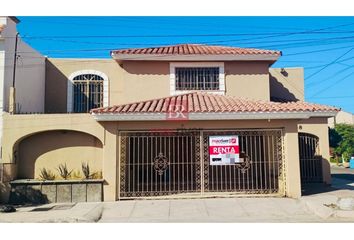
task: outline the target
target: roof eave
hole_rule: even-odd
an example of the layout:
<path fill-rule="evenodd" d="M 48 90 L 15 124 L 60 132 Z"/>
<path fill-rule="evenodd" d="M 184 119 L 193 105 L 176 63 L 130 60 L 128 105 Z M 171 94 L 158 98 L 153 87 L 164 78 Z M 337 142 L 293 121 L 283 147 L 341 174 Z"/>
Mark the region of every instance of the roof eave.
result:
<path fill-rule="evenodd" d="M 243 55 L 233 54 L 187 54 L 183 55 L 179 54 L 118 54 L 112 51 L 111 55 L 113 59 L 120 61 L 269 61 L 273 62 L 278 60 L 281 55 L 275 54 L 245 54 Z"/>
<path fill-rule="evenodd" d="M 248 120 L 289 119 L 307 119 L 313 117 L 322 117 L 327 118 L 335 116 L 337 113 L 337 111 L 318 111 L 316 112 L 253 112 L 231 113 L 189 113 L 188 116 L 185 120 Z M 100 121 L 161 121 L 165 120 L 172 121 L 176 120 L 167 118 L 167 113 L 123 113 L 119 114 L 111 113 L 91 113 L 95 120 Z"/>

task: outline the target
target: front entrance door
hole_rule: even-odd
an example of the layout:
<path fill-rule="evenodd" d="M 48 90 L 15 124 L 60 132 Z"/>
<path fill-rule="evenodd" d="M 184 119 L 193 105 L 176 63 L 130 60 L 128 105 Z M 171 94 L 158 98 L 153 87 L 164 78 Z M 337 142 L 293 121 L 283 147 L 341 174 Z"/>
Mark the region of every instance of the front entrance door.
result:
<path fill-rule="evenodd" d="M 212 196 L 222 194 L 279 194 L 279 181 L 283 180 L 282 149 L 282 141 L 281 130 L 227 130 L 223 131 L 162 131 L 139 132 L 134 131 L 120 132 L 120 170 L 119 199 L 130 198 L 168 196 Z M 213 136 L 232 136 L 238 137 L 241 162 L 222 165 L 211 164 L 209 152 L 209 139 Z"/>

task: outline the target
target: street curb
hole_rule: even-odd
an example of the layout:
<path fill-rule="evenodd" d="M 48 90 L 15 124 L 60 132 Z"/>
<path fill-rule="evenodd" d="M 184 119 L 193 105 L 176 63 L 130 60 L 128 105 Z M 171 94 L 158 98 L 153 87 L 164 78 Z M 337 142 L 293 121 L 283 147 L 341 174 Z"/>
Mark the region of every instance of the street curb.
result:
<path fill-rule="evenodd" d="M 336 210 L 334 214 L 335 217 L 342 218 L 350 218 L 354 220 L 354 211 L 342 210 Z"/>
<path fill-rule="evenodd" d="M 336 204 L 339 198 L 337 197 L 332 196 L 333 200 L 324 200 L 320 198 L 315 198 L 317 197 L 304 199 L 300 200 L 303 201 L 309 210 L 313 212 L 316 215 L 322 218 L 323 219 L 327 219 L 331 217 L 338 218 L 349 218 L 354 219 L 354 211 L 350 210 L 346 210 L 334 209 L 330 207 L 325 206 L 324 204 L 332 204 L 330 203 Z"/>
<path fill-rule="evenodd" d="M 98 203 L 86 213 L 82 216 L 77 216 L 60 218 L 56 218 L 48 219 L 40 221 L 40 222 L 47 223 L 94 223 L 98 221 L 101 217 L 103 212 L 103 205 L 102 203 Z"/>
<path fill-rule="evenodd" d="M 314 213 L 316 215 L 322 218 L 323 219 L 327 219 L 335 214 L 334 210 L 330 208 L 325 206 L 321 203 L 317 202 L 319 201 L 313 201 L 309 200 L 305 202 L 305 203 L 308 209 Z"/>
<path fill-rule="evenodd" d="M 84 215 L 83 220 L 86 220 L 90 222 L 96 222 L 101 218 L 103 211 L 103 205 L 102 203 L 98 203 L 97 206 L 92 209 L 87 213 Z"/>

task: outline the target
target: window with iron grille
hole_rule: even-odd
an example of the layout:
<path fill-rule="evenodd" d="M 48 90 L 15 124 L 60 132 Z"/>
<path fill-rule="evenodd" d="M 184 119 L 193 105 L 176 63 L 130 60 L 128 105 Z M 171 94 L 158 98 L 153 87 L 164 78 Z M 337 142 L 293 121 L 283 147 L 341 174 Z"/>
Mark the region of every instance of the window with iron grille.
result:
<path fill-rule="evenodd" d="M 219 67 L 175 67 L 176 90 L 220 90 L 219 83 Z"/>
<path fill-rule="evenodd" d="M 95 74 L 81 74 L 73 78 L 74 108 L 74 112 L 79 113 L 89 112 L 91 109 L 101 107 L 103 106 L 103 83 L 104 79 L 100 76 Z"/>

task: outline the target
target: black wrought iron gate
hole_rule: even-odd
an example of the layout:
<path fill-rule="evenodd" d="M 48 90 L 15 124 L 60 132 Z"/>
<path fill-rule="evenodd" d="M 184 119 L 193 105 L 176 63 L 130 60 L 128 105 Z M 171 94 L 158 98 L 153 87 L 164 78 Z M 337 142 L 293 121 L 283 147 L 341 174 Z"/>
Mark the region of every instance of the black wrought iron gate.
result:
<path fill-rule="evenodd" d="M 301 181 L 303 183 L 319 183 L 323 182 L 322 165 L 322 157 L 319 150 L 319 139 L 317 136 L 307 133 L 299 133 L 299 146 Z"/>
<path fill-rule="evenodd" d="M 225 194 L 280 194 L 279 180 L 284 180 L 282 157 L 282 139 L 281 130 L 226 130 L 224 131 L 158 131 L 138 132 L 134 131 L 120 132 L 120 169 L 119 199 L 144 197 L 171 196 L 199 196 Z M 210 165 L 208 140 L 210 136 L 226 136 L 228 135 L 237 135 L 239 139 L 240 157 L 245 161 L 232 165 Z"/>

